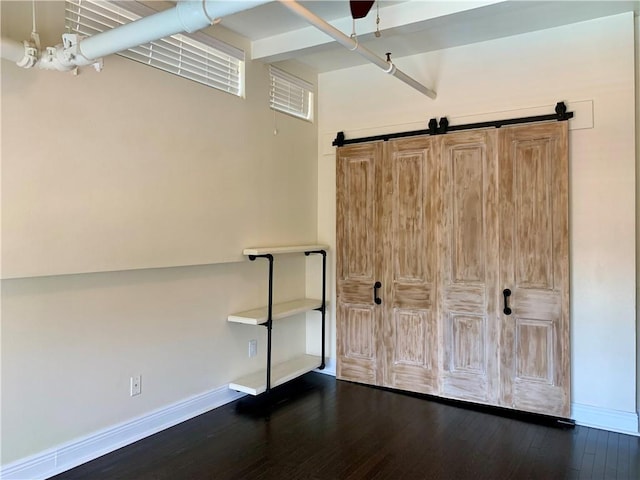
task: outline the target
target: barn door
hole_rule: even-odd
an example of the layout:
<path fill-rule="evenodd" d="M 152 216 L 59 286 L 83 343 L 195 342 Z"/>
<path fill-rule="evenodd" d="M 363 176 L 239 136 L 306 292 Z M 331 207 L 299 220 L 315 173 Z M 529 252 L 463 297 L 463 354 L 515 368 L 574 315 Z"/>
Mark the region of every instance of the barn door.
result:
<path fill-rule="evenodd" d="M 381 280 L 381 254 L 379 239 L 378 215 L 380 192 L 380 172 L 382 157 L 382 143 L 372 143 L 343 147 L 337 150 L 337 179 L 336 191 L 337 199 L 337 226 L 336 239 L 338 247 L 336 251 L 337 331 L 338 378 L 375 385 L 379 383 L 378 359 L 379 353 L 381 307 L 374 302 L 374 293 L 383 293 L 375 288 L 376 282 Z"/>
<path fill-rule="evenodd" d="M 567 122 L 560 122 L 416 138 L 341 147 L 337 155 L 337 378 L 565 417 L 570 416 L 569 339 L 568 179 Z"/>
<path fill-rule="evenodd" d="M 497 404 L 499 396 L 499 328 L 497 312 L 498 246 L 497 164 L 495 154 L 496 130 L 452 133 L 443 137 L 440 157 L 442 202 L 439 225 L 440 316 L 442 327 L 443 359 L 442 374 L 442 391 L 444 396 L 480 402 Z"/>
<path fill-rule="evenodd" d="M 569 268 L 568 245 L 568 172 L 567 121 L 507 128 L 500 130 L 500 276 L 499 281 L 501 309 L 501 395 L 503 405 L 518 409 L 565 417 L 570 416 L 569 337 Z"/>
<path fill-rule="evenodd" d="M 436 308 L 437 299 L 436 294 L 436 210 L 438 195 L 437 156 L 433 150 L 437 139 L 431 137 L 419 137 L 388 142 L 385 146 L 385 153 L 382 164 L 382 197 L 379 225 L 382 244 L 378 252 L 384 259 L 382 281 L 382 357 L 379 364 L 383 374 L 383 385 L 400 389 L 426 393 L 436 393 L 438 381 L 438 334 Z"/>

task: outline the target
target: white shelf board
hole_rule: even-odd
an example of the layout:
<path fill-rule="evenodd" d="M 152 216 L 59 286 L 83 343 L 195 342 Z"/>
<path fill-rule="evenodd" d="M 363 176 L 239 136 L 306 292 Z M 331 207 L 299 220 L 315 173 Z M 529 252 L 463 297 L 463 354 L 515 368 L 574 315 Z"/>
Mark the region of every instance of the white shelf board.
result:
<path fill-rule="evenodd" d="M 271 375 L 271 386 L 272 388 L 285 383 L 317 368 L 322 364 L 321 357 L 309 355 L 300 355 L 289 360 L 272 366 Z M 249 374 L 234 381 L 229 384 L 230 389 L 243 392 L 252 395 L 258 395 L 266 391 L 266 368 L 259 371 Z"/>
<path fill-rule="evenodd" d="M 256 247 L 246 248 L 242 251 L 244 255 L 254 255 L 277 254 L 297 253 L 322 250 L 329 251 L 329 245 L 295 245 L 293 246 L 265 247 Z"/>
<path fill-rule="evenodd" d="M 313 310 L 322 307 L 322 300 L 304 298 L 282 303 L 273 304 L 272 309 L 272 320 L 276 320 L 288 317 L 297 314 Z M 252 325 L 259 325 L 267 322 L 268 314 L 268 306 L 258 308 L 228 315 L 228 322 L 240 323 Z"/>

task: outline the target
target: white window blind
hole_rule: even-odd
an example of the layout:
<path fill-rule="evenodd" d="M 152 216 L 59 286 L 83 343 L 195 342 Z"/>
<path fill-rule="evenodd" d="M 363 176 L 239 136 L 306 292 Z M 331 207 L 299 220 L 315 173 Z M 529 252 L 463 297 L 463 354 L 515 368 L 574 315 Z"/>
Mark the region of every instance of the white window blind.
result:
<path fill-rule="evenodd" d="M 270 79 L 271 83 L 270 92 L 270 108 L 305 120 L 312 121 L 313 117 L 313 90 L 314 88 L 312 84 L 290 74 L 273 66 L 270 66 Z"/>
<path fill-rule="evenodd" d="M 177 34 L 117 53 L 122 56 L 226 92 L 239 96 L 244 96 L 244 51 L 201 33 Z M 158 12 L 135 1 L 76 0 L 65 0 L 66 9 L 65 24 L 70 31 L 85 36 L 90 36 L 116 27 Z"/>

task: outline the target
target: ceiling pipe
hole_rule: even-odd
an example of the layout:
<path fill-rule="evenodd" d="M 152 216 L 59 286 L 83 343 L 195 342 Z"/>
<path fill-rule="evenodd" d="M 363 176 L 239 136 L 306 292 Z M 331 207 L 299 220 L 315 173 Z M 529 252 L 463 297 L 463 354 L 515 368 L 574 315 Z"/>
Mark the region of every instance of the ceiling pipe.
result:
<path fill-rule="evenodd" d="M 432 99 L 436 99 L 436 92 L 426 87 L 396 68 L 393 62 L 385 60 L 358 43 L 357 39 L 352 38 L 346 35 L 342 32 L 308 10 L 293 0 L 279 0 L 281 4 L 319 29 L 331 37 L 346 48 L 359 54 L 382 69 L 387 73 L 392 75 L 404 82 L 425 95 Z"/>
<path fill-rule="evenodd" d="M 79 66 L 93 65 L 99 71 L 102 67 L 102 57 L 169 36 L 184 32 L 193 32 L 212 25 L 216 19 L 227 15 L 249 9 L 269 1 L 263 0 L 242 1 L 182 0 L 175 7 L 86 38 L 76 34 L 62 34 L 63 43 L 54 47 L 47 47 L 43 53 L 38 51 L 34 61 L 24 65 L 20 65 L 20 59 L 15 60 L 18 65 L 27 68 L 37 66 L 42 69 L 59 70 L 72 70 Z M 6 54 L 12 60 L 18 57 L 18 49 L 15 41 L 2 39 L 3 49 L 2 57 L 6 59 L 4 44 L 7 44 Z M 29 58 L 33 59 L 33 52 L 27 50 L 30 46 L 26 44 L 22 48 L 22 59 Z"/>
<path fill-rule="evenodd" d="M 0 38 L 0 45 L 1 57 L 16 63 L 20 62 L 23 58 L 25 53 L 25 48 L 23 43 L 7 38 Z"/>
<path fill-rule="evenodd" d="M 147 43 L 179 33 L 186 32 L 191 33 L 209 26 L 213 24 L 215 19 L 255 7 L 270 0 L 254 1 L 243 1 L 181 0 L 175 7 L 87 38 L 81 41 L 79 45 L 79 50 L 82 57 L 92 60 Z"/>

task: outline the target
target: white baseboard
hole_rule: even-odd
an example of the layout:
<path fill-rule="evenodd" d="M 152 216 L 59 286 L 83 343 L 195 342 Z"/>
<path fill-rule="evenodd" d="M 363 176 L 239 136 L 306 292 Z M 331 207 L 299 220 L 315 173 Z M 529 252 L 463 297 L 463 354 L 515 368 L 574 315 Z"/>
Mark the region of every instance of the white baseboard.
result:
<path fill-rule="evenodd" d="M 638 436 L 640 437 L 638 419 L 638 414 L 634 412 L 628 412 L 608 409 L 586 405 L 573 403 L 571 408 L 572 412 L 572 417 L 576 422 L 579 425 L 621 433 Z"/>
<path fill-rule="evenodd" d="M 192 397 L 131 420 L 37 454 L 3 466 L 0 470 L 0 477 L 4 480 L 30 480 L 47 478 L 75 467 L 156 433 L 242 397 L 245 394 L 232 391 L 225 386 Z"/>
<path fill-rule="evenodd" d="M 327 358 L 325 361 L 325 368 L 321 370 L 319 369 L 314 370 L 315 372 L 325 374 L 325 375 L 336 376 L 336 365 L 335 360 L 331 358 Z"/>

